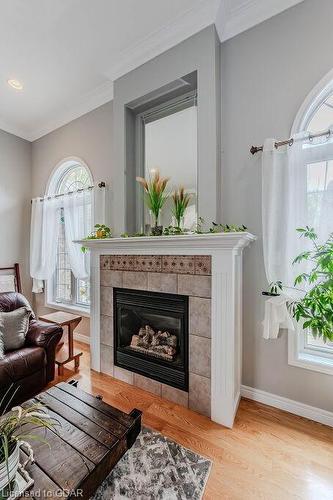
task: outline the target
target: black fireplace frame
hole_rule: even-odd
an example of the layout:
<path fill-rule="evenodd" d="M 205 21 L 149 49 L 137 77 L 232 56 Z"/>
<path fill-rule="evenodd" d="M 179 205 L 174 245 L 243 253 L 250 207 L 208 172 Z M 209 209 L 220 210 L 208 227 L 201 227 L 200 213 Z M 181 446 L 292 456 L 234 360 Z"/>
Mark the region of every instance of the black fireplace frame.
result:
<path fill-rule="evenodd" d="M 114 355 L 114 365 L 184 391 L 188 391 L 189 379 L 189 298 L 185 295 L 167 293 L 114 287 L 113 290 L 113 323 L 114 331 L 113 335 Z M 135 300 L 135 305 L 145 307 L 152 310 L 162 308 L 172 316 L 177 317 L 181 315 L 182 333 L 180 337 L 180 353 L 182 361 L 182 366 L 173 365 L 170 361 L 157 358 L 150 358 L 143 353 L 134 351 L 130 352 L 126 348 L 122 348 L 119 344 L 118 319 L 117 306 L 122 305 L 133 305 L 133 300 Z M 119 304 L 119 297 L 121 301 Z"/>

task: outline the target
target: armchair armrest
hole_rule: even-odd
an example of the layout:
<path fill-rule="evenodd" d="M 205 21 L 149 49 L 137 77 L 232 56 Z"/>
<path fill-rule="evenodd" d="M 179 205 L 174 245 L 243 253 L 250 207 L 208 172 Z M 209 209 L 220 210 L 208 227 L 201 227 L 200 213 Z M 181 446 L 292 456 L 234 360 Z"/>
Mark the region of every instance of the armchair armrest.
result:
<path fill-rule="evenodd" d="M 34 319 L 30 321 L 29 329 L 27 334 L 25 344 L 27 346 L 35 346 L 45 348 L 47 360 L 46 372 L 47 380 L 48 382 L 54 379 L 55 367 L 55 360 L 56 348 L 62 336 L 63 330 L 59 325 L 38 321 Z"/>

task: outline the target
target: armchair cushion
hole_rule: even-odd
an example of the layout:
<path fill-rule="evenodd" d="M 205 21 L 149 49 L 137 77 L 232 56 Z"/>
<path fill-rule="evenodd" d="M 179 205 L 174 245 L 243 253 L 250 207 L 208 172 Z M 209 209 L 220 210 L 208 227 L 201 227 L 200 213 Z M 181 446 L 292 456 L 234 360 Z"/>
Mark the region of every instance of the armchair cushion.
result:
<path fill-rule="evenodd" d="M 31 314 L 31 309 L 26 307 L 21 307 L 13 311 L 7 312 L 0 312 L 0 337 L 3 341 L 4 351 L 10 351 L 20 349 L 24 345 L 29 326 L 29 321 Z M 1 353 L 1 346 L 0 349 L 0 360 L 4 353 Z"/>

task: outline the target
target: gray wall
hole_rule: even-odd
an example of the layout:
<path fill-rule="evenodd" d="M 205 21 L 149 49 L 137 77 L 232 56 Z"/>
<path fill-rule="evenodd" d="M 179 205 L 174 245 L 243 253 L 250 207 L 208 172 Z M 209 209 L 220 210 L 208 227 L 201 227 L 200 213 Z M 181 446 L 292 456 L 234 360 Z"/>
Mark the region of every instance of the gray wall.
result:
<path fill-rule="evenodd" d="M 53 170 L 65 157 L 76 156 L 82 159 L 89 166 L 95 182 L 104 181 L 108 184 L 110 183 L 113 161 L 111 139 L 112 141 L 113 124 L 112 115 L 113 105 L 112 101 L 90 112 L 62 127 L 37 140 L 32 143 L 32 157 L 33 171 L 32 182 L 33 196 L 44 196 L 48 180 Z"/>
<path fill-rule="evenodd" d="M 264 300 L 260 292 L 267 287 L 263 265 L 261 233 L 261 189 L 260 154 L 253 157 L 248 153 L 251 144 L 260 145 L 266 137 L 288 138 L 296 113 L 306 96 L 314 86 L 333 66 L 332 50 L 333 42 L 332 20 L 333 16 L 333 3 L 329 0 L 308 0 L 285 12 L 222 44 L 221 55 L 222 97 L 222 136 L 224 152 L 222 156 L 222 221 L 233 223 L 243 223 L 258 236 L 258 241 L 245 251 L 244 280 L 243 384 L 267 391 L 328 410 L 333 411 L 332 384 L 333 380 L 331 376 L 289 366 L 287 362 L 287 333 L 283 334 L 277 341 L 268 341 L 261 338 L 261 321 L 263 317 Z"/>
<path fill-rule="evenodd" d="M 13 135 L 0 130 L 0 233 L 1 237 L 0 252 L 0 267 L 10 266 L 16 262 L 20 264 L 22 283 L 24 292 L 30 297 L 31 295 L 31 282 L 29 276 L 29 249 L 30 215 L 31 175 L 31 144 L 28 142 Z"/>
<path fill-rule="evenodd" d="M 32 162 L 33 166 L 32 179 L 32 193 L 33 197 L 44 195 L 49 177 L 57 164 L 66 157 L 75 156 L 83 160 L 90 168 L 95 184 L 103 180 L 109 185 L 111 176 L 113 160 L 111 143 L 113 124 L 113 102 L 104 105 L 37 140 L 32 143 Z M 39 314 L 49 312 L 44 306 L 44 294 L 35 294 L 35 306 Z M 75 331 L 84 335 L 89 335 L 89 320 L 86 317 Z"/>

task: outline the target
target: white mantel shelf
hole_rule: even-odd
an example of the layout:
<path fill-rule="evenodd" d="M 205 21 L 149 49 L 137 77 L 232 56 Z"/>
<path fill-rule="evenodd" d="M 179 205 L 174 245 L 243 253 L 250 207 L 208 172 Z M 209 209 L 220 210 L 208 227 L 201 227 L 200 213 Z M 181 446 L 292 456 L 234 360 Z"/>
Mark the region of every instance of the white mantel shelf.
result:
<path fill-rule="evenodd" d="M 218 248 L 235 249 L 235 250 L 244 248 L 257 238 L 252 234 L 247 232 L 232 232 L 228 233 L 220 233 L 198 234 L 182 235 L 160 236 L 134 237 L 120 237 L 99 239 L 81 240 L 76 242 L 90 249 L 122 249 L 127 248 L 131 250 L 148 246 L 150 251 L 154 249 L 158 249 L 160 253 L 166 249 L 180 248 L 184 248 L 188 247 L 202 249 L 213 249 Z"/>
<path fill-rule="evenodd" d="M 212 259 L 211 308 L 211 419 L 216 422 L 232 428 L 240 397 L 242 353 L 242 250 L 257 238 L 250 233 L 246 232 L 203 234 L 153 237 L 136 237 L 84 240 L 76 242 L 90 249 L 91 255 L 91 332 L 90 336 L 91 350 L 91 368 L 100 372 L 100 255 L 210 255 Z"/>

